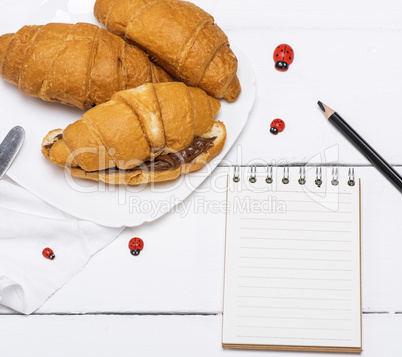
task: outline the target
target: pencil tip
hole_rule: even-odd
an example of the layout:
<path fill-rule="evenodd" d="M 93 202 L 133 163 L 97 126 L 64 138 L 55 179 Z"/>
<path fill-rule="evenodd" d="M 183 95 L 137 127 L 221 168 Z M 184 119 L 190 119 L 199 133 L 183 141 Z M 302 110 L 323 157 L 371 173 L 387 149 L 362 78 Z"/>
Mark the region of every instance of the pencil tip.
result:
<path fill-rule="evenodd" d="M 317 102 L 317 103 L 321 110 L 324 112 L 326 111 L 324 106 L 322 102 L 320 101 Z"/>

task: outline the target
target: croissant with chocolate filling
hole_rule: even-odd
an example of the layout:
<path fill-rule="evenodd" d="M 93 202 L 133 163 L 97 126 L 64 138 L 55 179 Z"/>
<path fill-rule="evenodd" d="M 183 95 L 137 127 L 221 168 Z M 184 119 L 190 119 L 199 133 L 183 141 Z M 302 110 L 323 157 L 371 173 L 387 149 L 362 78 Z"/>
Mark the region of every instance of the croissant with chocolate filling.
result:
<path fill-rule="evenodd" d="M 126 44 L 122 39 L 95 25 L 84 23 L 71 24 L 52 23 L 42 26 L 25 26 L 16 33 L 0 36 L 0 73 L 4 79 L 18 86 L 22 92 L 31 96 L 38 97 L 46 101 L 59 102 L 84 109 L 108 101 L 114 93 L 124 89 L 133 88 L 148 82 L 163 82 L 170 81 L 171 77 L 161 68 L 151 63 L 147 55 L 137 47 Z"/>
<path fill-rule="evenodd" d="M 178 82 L 169 82 L 156 84 L 145 84 L 137 88 L 116 93 L 111 100 L 87 111 L 81 119 L 70 125 L 65 130 L 57 129 L 48 133 L 42 142 L 42 153 L 51 162 L 65 168 L 74 176 L 108 183 L 136 185 L 153 181 L 165 181 L 177 178 L 180 174 L 200 169 L 222 150 L 226 137 L 226 130 L 224 124 L 214 120 L 220 108 L 220 101 L 209 96 L 202 89 L 190 87 Z"/>
<path fill-rule="evenodd" d="M 214 22 L 213 17 L 192 3 L 178 0 L 97 0 L 94 9 L 95 16 L 109 31 L 142 48 L 150 55 L 153 61 L 162 67 L 175 77 L 189 85 L 202 88 L 210 95 L 219 98 L 224 98 L 230 101 L 236 100 L 241 90 L 240 84 L 236 74 L 238 62 L 230 47 L 227 36 Z"/>

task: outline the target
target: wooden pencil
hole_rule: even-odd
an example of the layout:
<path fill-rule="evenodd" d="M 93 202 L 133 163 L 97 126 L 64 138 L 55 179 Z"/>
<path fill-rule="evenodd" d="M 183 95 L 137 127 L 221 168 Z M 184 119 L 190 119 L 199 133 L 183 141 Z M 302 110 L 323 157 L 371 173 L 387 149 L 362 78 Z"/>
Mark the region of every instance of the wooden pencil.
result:
<path fill-rule="evenodd" d="M 394 184 L 402 194 L 402 178 L 397 171 L 368 144 L 346 121 L 335 111 L 324 104 L 320 101 L 317 103 L 327 119 L 372 163 L 390 182 Z"/>

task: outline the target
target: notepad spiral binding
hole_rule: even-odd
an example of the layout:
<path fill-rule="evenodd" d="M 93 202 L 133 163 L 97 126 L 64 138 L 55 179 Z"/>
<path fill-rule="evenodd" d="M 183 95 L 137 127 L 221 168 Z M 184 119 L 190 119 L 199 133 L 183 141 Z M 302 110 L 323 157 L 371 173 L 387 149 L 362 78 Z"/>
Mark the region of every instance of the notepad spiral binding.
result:
<path fill-rule="evenodd" d="M 331 184 L 336 187 L 339 183 L 339 176 L 338 167 L 332 167 L 332 175 Z M 299 175 L 298 184 L 302 185 L 306 184 L 306 176 L 305 167 L 300 167 L 299 171 Z M 347 183 L 350 187 L 355 185 L 355 179 L 354 168 L 349 168 L 348 173 L 348 179 Z M 316 167 L 316 174 L 315 183 L 319 188 L 322 184 L 322 167 Z M 267 166 L 267 175 L 265 181 L 268 185 L 273 183 L 273 166 Z M 283 170 L 282 183 L 287 185 L 290 181 L 289 176 L 289 166 L 284 166 Z M 250 166 L 250 175 L 248 179 L 250 183 L 254 183 L 257 181 L 256 172 L 256 166 Z M 239 166 L 234 166 L 234 171 L 233 180 L 236 184 L 240 181 L 239 170 Z"/>

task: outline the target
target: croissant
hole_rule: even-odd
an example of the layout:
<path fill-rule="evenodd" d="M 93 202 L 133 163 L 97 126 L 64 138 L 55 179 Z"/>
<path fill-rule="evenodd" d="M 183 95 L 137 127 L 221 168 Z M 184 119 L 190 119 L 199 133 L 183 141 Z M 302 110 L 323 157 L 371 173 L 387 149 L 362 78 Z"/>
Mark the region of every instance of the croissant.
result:
<path fill-rule="evenodd" d="M 236 73 L 238 64 L 237 59 L 230 47 L 227 36 L 214 22 L 213 17 L 192 3 L 178 0 L 97 0 L 94 9 L 95 17 L 110 31 L 137 45 L 148 53 L 154 62 L 158 64 L 175 77 L 191 86 L 203 88 L 209 95 L 219 98 L 224 98 L 230 101 L 236 100 L 242 90 Z"/>
<path fill-rule="evenodd" d="M 112 95 L 120 90 L 136 87 L 144 83 L 170 81 L 171 77 L 160 67 L 151 63 L 147 55 L 137 47 L 126 44 L 122 39 L 95 25 L 84 23 L 71 24 L 52 23 L 42 26 L 25 26 L 16 33 L 0 36 L 0 73 L 4 79 L 18 86 L 23 93 L 40 98 L 46 101 L 59 102 L 84 109 L 103 103 L 110 99 Z"/>
<path fill-rule="evenodd" d="M 220 108 L 220 101 L 209 96 L 201 89 L 187 86 L 179 81 L 155 84 L 145 84 L 136 88 L 115 93 L 111 100 L 87 111 L 81 119 L 70 125 L 64 130 L 58 128 L 48 133 L 42 143 L 42 153 L 51 162 L 67 169 L 73 176 L 110 183 L 136 185 L 153 181 L 163 181 L 175 179 L 182 173 L 198 170 L 222 150 L 226 137 L 226 130 L 224 124 L 214 120 Z"/>

